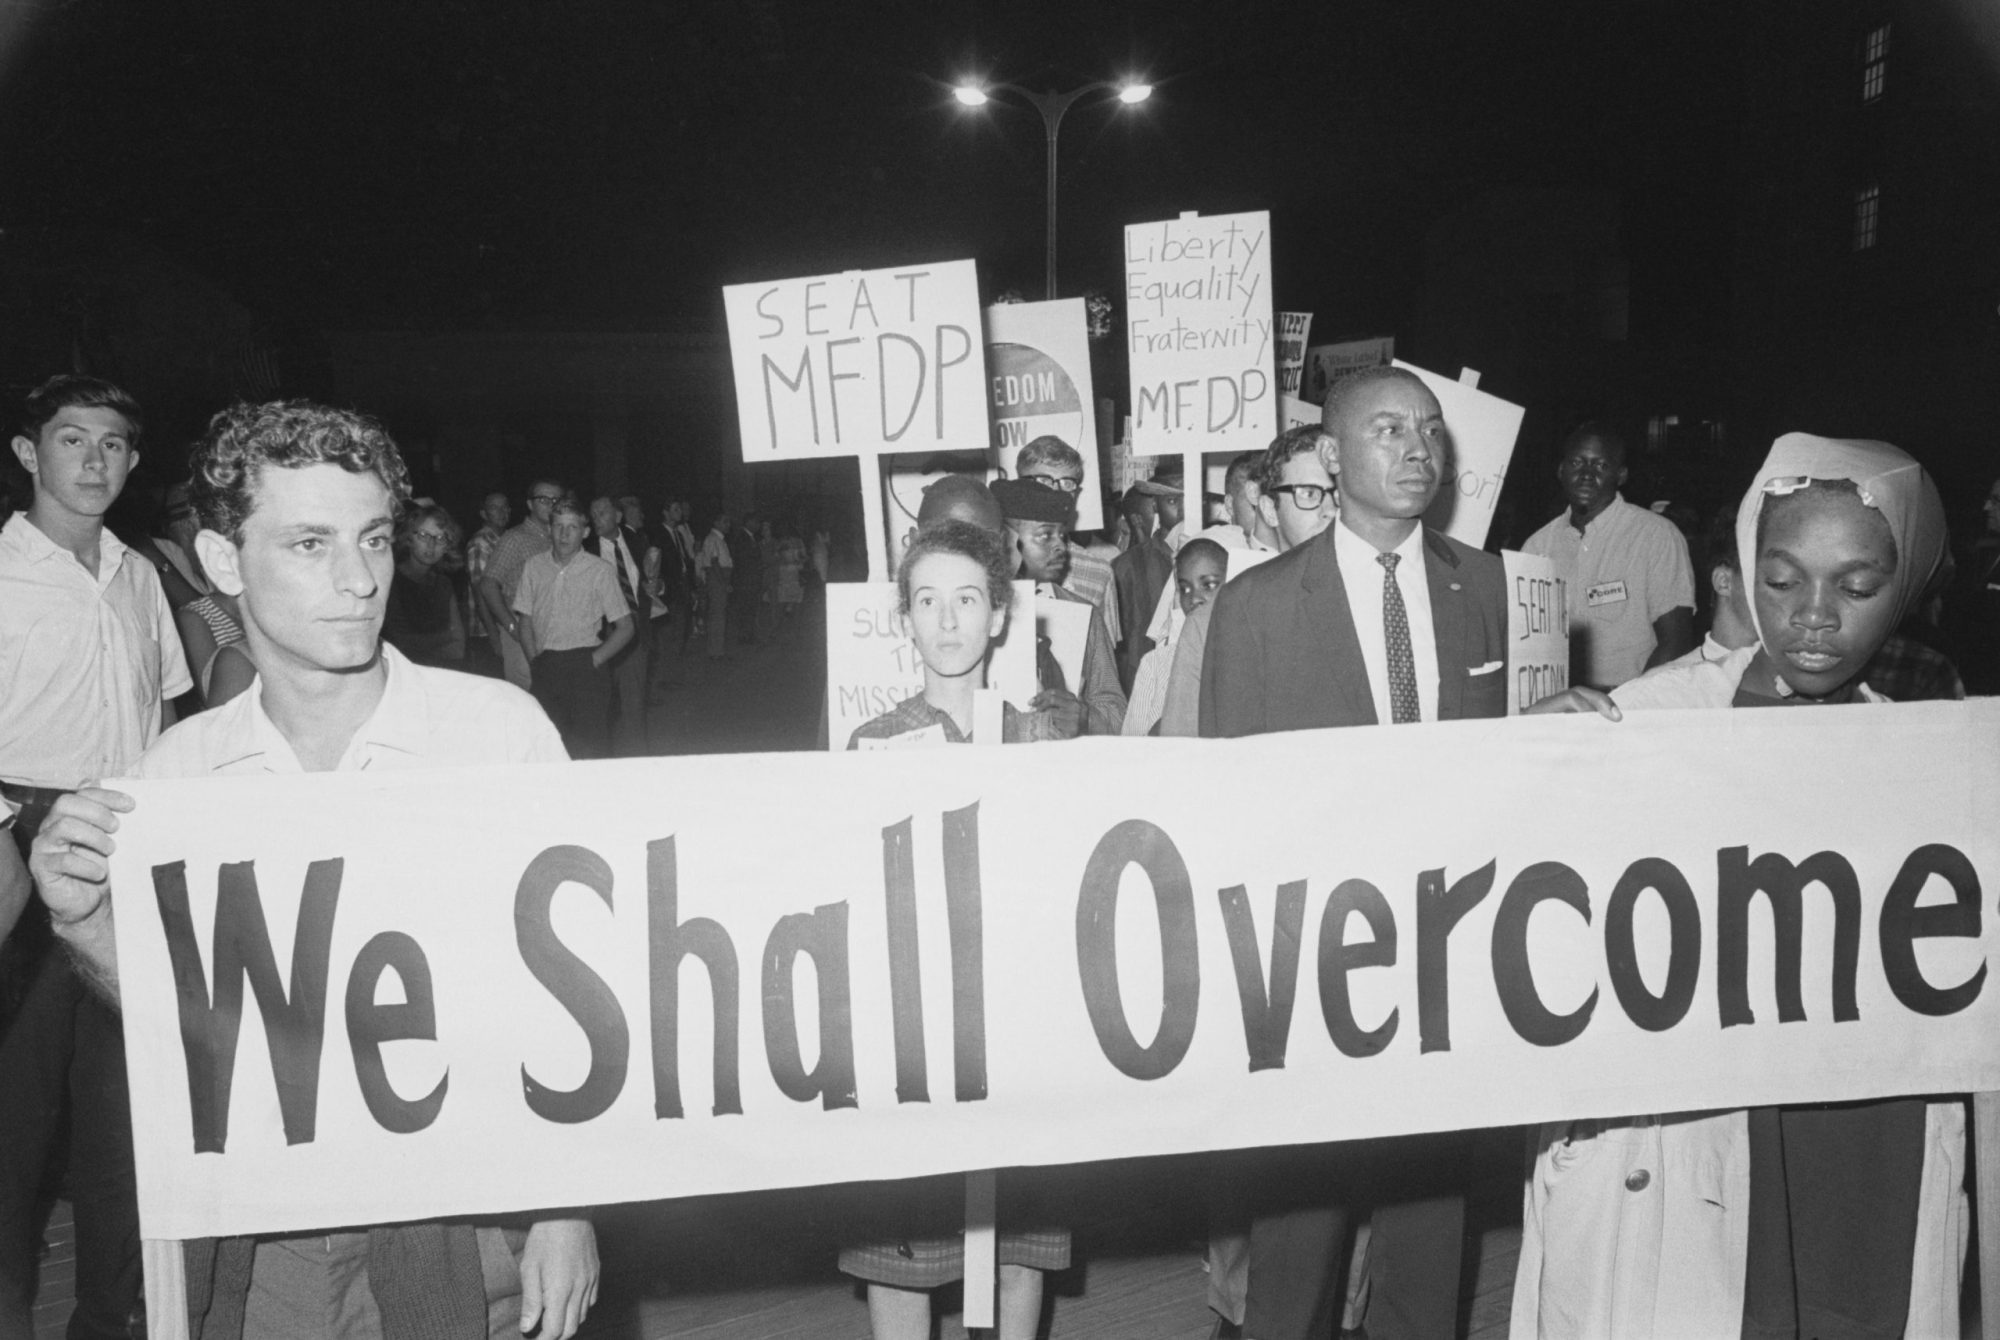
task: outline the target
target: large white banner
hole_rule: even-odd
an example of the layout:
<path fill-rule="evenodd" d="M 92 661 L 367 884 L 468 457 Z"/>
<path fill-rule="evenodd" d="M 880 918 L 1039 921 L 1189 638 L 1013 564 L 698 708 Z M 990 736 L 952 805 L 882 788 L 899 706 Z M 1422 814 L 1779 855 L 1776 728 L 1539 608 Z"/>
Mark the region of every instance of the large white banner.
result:
<path fill-rule="evenodd" d="M 1996 938 L 1981 893 L 2000 885 L 2000 703 L 1984 700 L 1796 712 L 1710 711 L 1461 722 L 1294 733 L 1235 741 L 1117 740 L 998 748 L 685 758 L 430 772 L 391 771 L 133 784 L 112 871 L 143 1232 L 156 1239 L 276 1231 L 1542 1120 L 2000 1088 L 2000 991 L 1985 991 Z"/>
<path fill-rule="evenodd" d="M 1266 211 L 1128 225 L 1125 231 L 1126 307 L 1134 454 L 1145 455 L 1262 450 L 1277 433 L 1277 405 L 1274 381 L 1276 334 L 1271 291 L 1270 220 Z"/>
<path fill-rule="evenodd" d="M 796 458 L 986 448 L 988 438 L 987 393 L 975 264 L 966 260 L 727 286 L 724 292 L 743 458 L 747 462 Z"/>

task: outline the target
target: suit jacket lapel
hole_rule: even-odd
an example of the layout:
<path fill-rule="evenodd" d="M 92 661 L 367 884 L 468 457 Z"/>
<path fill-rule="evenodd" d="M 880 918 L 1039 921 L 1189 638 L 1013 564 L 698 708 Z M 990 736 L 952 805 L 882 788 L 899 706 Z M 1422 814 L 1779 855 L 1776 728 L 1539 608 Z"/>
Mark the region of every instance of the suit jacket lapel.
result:
<path fill-rule="evenodd" d="M 1329 680 L 1332 692 L 1345 709 L 1332 724 L 1377 724 L 1373 698 L 1353 616 L 1337 561 L 1332 526 L 1312 541 L 1310 560 L 1301 578 L 1306 639 L 1302 645 L 1321 650 L 1324 661 L 1309 678 Z"/>
<path fill-rule="evenodd" d="M 1438 699 L 1438 720 L 1458 720 L 1462 714 L 1467 666 L 1466 635 L 1468 624 L 1465 594 L 1456 556 L 1436 533 L 1425 527 L 1426 569 L 1439 674 Z"/>

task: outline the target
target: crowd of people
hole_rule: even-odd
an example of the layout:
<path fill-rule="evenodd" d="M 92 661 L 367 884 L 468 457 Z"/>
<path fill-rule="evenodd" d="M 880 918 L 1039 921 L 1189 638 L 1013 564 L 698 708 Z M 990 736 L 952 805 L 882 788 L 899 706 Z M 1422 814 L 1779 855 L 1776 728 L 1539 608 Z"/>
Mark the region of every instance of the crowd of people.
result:
<path fill-rule="evenodd" d="M 444 508 L 413 498 L 395 443 L 366 415 L 293 400 L 218 413 L 168 500 L 166 535 L 121 539 L 103 524 L 140 455 L 141 408 L 108 382 L 65 375 L 28 396 L 11 447 L 32 480 L 32 500 L 0 530 L 0 769 L 12 842 L 0 843 L 0 1337 L 25 1336 L 48 1166 L 66 1142 L 78 1236 L 76 1338 L 133 1334 L 144 1271 L 181 1275 L 192 1335 L 571 1335 L 597 1297 L 599 1265 L 592 1224 L 567 1212 L 530 1222 L 407 1224 L 139 1251 L 106 856 L 129 800 L 96 780 L 541 762 L 646 752 L 646 710 L 670 654 L 731 655 L 731 635 L 794 637 L 808 585 L 828 579 L 828 536 L 718 516 L 700 538 L 677 501 L 653 527 L 638 497 L 579 498 L 550 478 L 531 483 L 518 525 L 504 491 L 486 496 L 469 540 Z M 1075 533 L 1085 461 L 1059 438 L 1030 442 L 1010 480 L 949 474 L 928 488 L 896 569 L 898 596 L 922 665 L 922 689 L 853 732 L 848 749 L 992 741 L 1049 743 L 1084 735 L 1239 736 L 1290 730 L 1505 716 L 1509 621 L 1501 561 L 1423 523 L 1449 464 L 1449 433 L 1438 401 L 1415 375 L 1378 367 L 1334 384 L 1321 419 L 1231 463 L 1217 499 L 1164 472 L 1116 498 L 1106 532 Z M 1916 459 L 1886 443 L 1787 434 L 1701 543 L 1623 496 L 1626 448 L 1613 428 L 1587 422 L 1563 441 L 1558 476 L 1567 506 L 1527 542 L 1566 577 L 1573 687 L 1533 707 L 1543 713 L 1812 706 L 1961 696 L 2000 689 L 2000 484 L 1986 502 L 1985 528 L 1954 558 L 1937 489 Z M 1965 1220 L 1965 1121 L 1958 1101 L 1910 1100 L 1559 1123 L 1534 1133 L 1514 1333 L 1553 1336 L 1955 1336 Z M 1351 1320 L 1354 1230 L 1368 1223 L 1366 1334 L 1381 1339 L 1454 1335 L 1471 1162 L 1463 1133 L 1231 1155 L 1209 1249 L 1216 1333 L 1262 1340 L 1325 1340 Z M 877 1337 L 928 1336 L 932 1291 L 965 1269 L 950 1210 L 912 1191 L 856 1230 L 838 1266 L 865 1284 Z M 1013 1199 L 1000 1227 L 1000 1335 L 1034 1335 L 1045 1274 L 1070 1262 L 1060 1212 Z M 1078 657 L 1037 638 L 1035 693 L 1016 704 L 982 694 L 992 650 L 1017 619 L 1015 580 L 1087 620 Z"/>

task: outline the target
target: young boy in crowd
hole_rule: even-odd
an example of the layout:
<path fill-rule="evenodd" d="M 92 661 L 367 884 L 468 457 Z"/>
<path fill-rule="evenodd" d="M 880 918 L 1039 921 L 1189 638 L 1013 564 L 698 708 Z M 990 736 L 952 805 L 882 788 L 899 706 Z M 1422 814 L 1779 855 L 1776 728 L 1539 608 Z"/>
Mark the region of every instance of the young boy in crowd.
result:
<path fill-rule="evenodd" d="M 1134 682 L 1122 733 L 1129 736 L 1157 734 L 1176 646 L 1188 619 L 1205 606 L 1228 578 L 1230 551 L 1213 539 L 1197 537 L 1184 544 L 1174 562 L 1176 601 L 1161 603 L 1147 635 L 1155 644 L 1142 660 Z"/>

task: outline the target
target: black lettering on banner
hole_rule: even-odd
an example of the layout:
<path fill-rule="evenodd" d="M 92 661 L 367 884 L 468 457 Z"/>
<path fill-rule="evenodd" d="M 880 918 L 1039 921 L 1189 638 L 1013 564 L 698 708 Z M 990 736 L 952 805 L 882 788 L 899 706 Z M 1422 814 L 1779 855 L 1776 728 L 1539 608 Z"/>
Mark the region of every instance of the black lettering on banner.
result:
<path fill-rule="evenodd" d="M 1284 1068 L 1289 1028 L 1294 1009 L 1306 892 L 1305 880 L 1286 882 L 1279 887 L 1274 912 L 1268 988 L 1260 959 L 1253 914 L 1244 885 L 1237 885 L 1218 892 L 1236 977 L 1250 1071 Z"/>
<path fill-rule="evenodd" d="M 676 838 L 670 837 L 647 843 L 650 1005 L 655 1117 L 680 1119 L 684 1114 L 679 1081 L 679 989 L 681 964 L 690 955 L 702 961 L 711 987 L 713 1024 L 713 1116 L 742 1114 L 739 1074 L 739 974 L 737 954 L 726 930 L 710 917 L 678 919 Z"/>
<path fill-rule="evenodd" d="M 371 938 L 358 955 L 350 972 L 345 1000 L 346 1025 L 358 1084 L 371 1115 L 384 1129 L 396 1134 L 415 1133 L 434 1123 L 448 1090 L 448 1068 L 428 1094 L 412 1101 L 401 1097 L 389 1082 L 380 1049 L 385 1042 L 408 1040 L 436 1041 L 435 1007 L 432 978 L 426 957 L 415 939 L 402 932 L 384 931 Z M 392 969 L 401 981 L 405 1000 L 394 1004 L 377 1004 L 374 997 L 383 973 Z"/>
<path fill-rule="evenodd" d="M 1587 886 L 1578 872 L 1559 862 L 1538 862 L 1523 869 L 1511 882 L 1495 915 L 1492 937 L 1493 976 L 1504 1014 L 1518 1035 L 1535 1046 L 1559 1046 L 1579 1036 L 1588 1024 L 1600 995 L 1595 986 L 1580 1006 L 1565 1016 L 1549 1010 L 1537 992 L 1527 946 L 1527 934 L 1533 910 L 1544 901 L 1557 901 L 1580 913 L 1586 925 L 1592 921 Z"/>
<path fill-rule="evenodd" d="M 317 1092 L 323 1036 L 331 938 L 344 867 L 342 858 L 312 861 L 305 876 L 294 937 L 289 989 L 281 986 L 252 862 L 226 863 L 219 867 L 213 948 L 214 986 L 212 1002 L 192 921 L 183 861 L 152 867 L 152 876 L 175 982 L 182 1040 L 187 1064 L 193 1141 L 196 1153 L 222 1153 L 225 1143 L 245 980 L 254 994 L 268 1041 L 283 1130 L 288 1144 L 310 1143 L 315 1137 Z"/>
<path fill-rule="evenodd" d="M 927 1074 L 911 819 L 906 818 L 882 830 L 888 961 L 898 1102 L 928 1102 Z"/>
<path fill-rule="evenodd" d="M 983 977 L 983 897 L 980 864 L 978 817 L 978 803 L 945 813 L 943 822 L 944 864 L 949 935 L 952 951 L 954 1018 L 954 1089 L 957 1102 L 981 1101 L 988 1096 Z"/>
<path fill-rule="evenodd" d="M 817 907 L 811 914 L 795 913 L 781 917 L 768 938 L 763 958 L 763 1023 L 767 1061 L 775 1083 L 787 1097 L 802 1103 L 818 1097 L 826 1111 L 858 1105 L 853 1049 L 848 937 L 848 904 L 841 902 Z M 794 980 L 795 961 L 802 954 L 812 959 L 817 987 L 819 1054 L 811 1071 L 804 1068 L 798 1033 Z"/>
<path fill-rule="evenodd" d="M 1775 983 L 1779 1022 L 1805 1021 L 1800 982 L 1803 929 L 1802 889 L 1815 882 L 1826 889 L 1834 905 L 1835 929 L 1832 962 L 1833 1017 L 1840 1022 L 1857 1020 L 1856 985 L 1861 912 L 1859 883 L 1850 863 L 1837 852 L 1823 851 L 1796 865 L 1779 853 L 1767 853 L 1747 861 L 1747 847 L 1737 846 L 1718 851 L 1718 1005 L 1722 1027 L 1755 1023 L 1748 999 L 1748 914 L 1751 901 L 1760 891 L 1769 898 L 1775 935 Z"/>
<path fill-rule="evenodd" d="M 1933 987 L 1923 976 L 1914 951 L 1914 941 L 1924 938 L 1978 938 L 1982 928 L 1981 887 L 1977 872 L 1962 852 L 1947 844 L 1927 844 L 1912 852 L 1904 862 L 1883 901 L 1879 926 L 1880 946 L 1886 980 L 1899 1001 L 1911 1011 L 1934 1018 L 1950 1015 L 1969 1007 L 1981 992 L 1987 969 L 1983 960 L 1975 973 L 1955 987 Z M 1916 901 L 1932 876 L 1942 877 L 1952 888 L 1953 902 L 1918 908 Z"/>
<path fill-rule="evenodd" d="M 566 883 L 580 884 L 598 895 L 609 909 L 613 906 L 613 873 L 604 858 L 586 847 L 565 844 L 546 848 L 530 862 L 517 887 L 515 903 L 516 941 L 523 963 L 582 1029 L 591 1055 L 585 1079 L 573 1090 L 558 1090 L 540 1083 L 521 1067 L 524 1098 L 531 1111 L 546 1121 L 567 1124 L 589 1121 L 609 1108 L 623 1089 L 629 1058 L 629 1029 L 613 988 L 555 935 L 550 916 L 555 893 Z"/>
<path fill-rule="evenodd" d="M 1099 841 L 1087 863 L 1080 889 L 1076 922 L 1078 966 L 1087 1010 L 1101 1049 L 1115 1067 L 1132 1079 L 1151 1080 L 1170 1074 L 1185 1056 L 1193 1039 L 1199 1006 L 1199 959 L 1191 877 L 1179 852 L 1164 830 L 1143 820 L 1127 820 L 1113 827 Z M 1116 917 L 1121 875 L 1134 863 L 1148 876 L 1157 909 L 1161 939 L 1163 1001 L 1160 1024 L 1152 1045 L 1141 1047 L 1126 1020 L 1119 984 L 1116 945 Z"/>
<path fill-rule="evenodd" d="M 1643 858 L 1630 864 L 1611 893 L 1605 916 L 1606 959 L 1614 992 L 1628 1018 L 1645 1031 L 1660 1032 L 1678 1025 L 1690 1009 L 1698 983 L 1701 947 L 1700 909 L 1690 885 L 1675 865 L 1661 858 Z M 1648 989 L 1640 970 L 1634 929 L 1635 911 L 1639 896 L 1649 890 L 1658 893 L 1669 919 L 1669 949 L 1666 981 L 1657 997 Z"/>
<path fill-rule="evenodd" d="M 1322 917 L 1318 948 L 1318 976 L 1322 1014 L 1331 1040 L 1342 1054 L 1355 1059 L 1378 1055 L 1394 1039 L 1399 1023 L 1400 1007 L 1392 1008 L 1384 1021 L 1373 1029 L 1362 1029 L 1354 1018 L 1348 974 L 1358 969 L 1393 966 L 1397 959 L 1398 929 L 1384 894 L 1366 880 L 1348 879 L 1334 888 Z M 1344 939 L 1348 915 L 1358 913 L 1370 929 L 1371 941 L 1353 944 Z"/>
<path fill-rule="evenodd" d="M 1459 921 L 1490 893 L 1498 862 L 1493 860 L 1446 888 L 1443 868 L 1421 872 L 1416 891 L 1417 934 L 1417 962 L 1420 1053 L 1450 1050 L 1449 935 Z"/>

